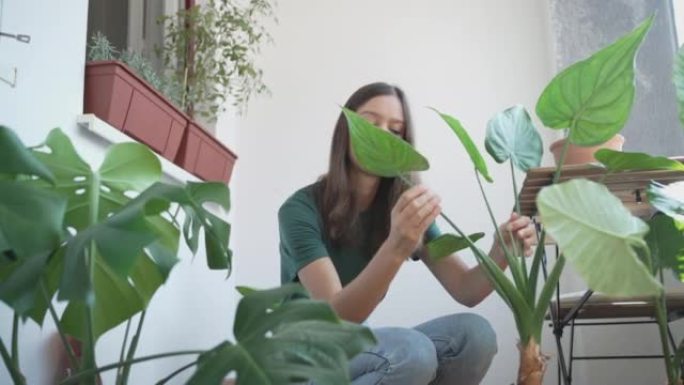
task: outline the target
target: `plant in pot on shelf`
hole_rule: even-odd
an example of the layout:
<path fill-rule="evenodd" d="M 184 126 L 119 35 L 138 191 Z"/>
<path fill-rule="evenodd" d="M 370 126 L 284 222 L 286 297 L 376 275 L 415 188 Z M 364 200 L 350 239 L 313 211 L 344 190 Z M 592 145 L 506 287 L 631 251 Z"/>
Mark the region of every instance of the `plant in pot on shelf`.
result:
<path fill-rule="evenodd" d="M 242 287 L 243 298 L 238 305 L 234 327 L 235 343 L 226 341 L 209 350 L 190 350 L 137 357 L 136 352 L 147 307 L 177 261 L 180 233 L 193 253 L 199 250 L 200 230 L 204 233 L 204 250 L 208 268 L 230 272 L 232 256 L 227 244 L 231 226 L 203 206 L 210 204 L 229 209 L 229 192 L 225 184 L 213 182 L 172 185 L 160 183 L 161 168 L 158 158 L 141 143 L 124 143 L 111 146 L 98 170 L 94 170 L 79 156 L 69 138 L 59 128 L 51 131 L 44 143 L 36 147 L 25 147 L 12 130 L 0 126 L 0 298 L 15 314 L 9 346 L 0 338 L 0 355 L 14 385 L 26 385 L 19 360 L 19 329 L 21 320 L 43 324 L 47 316 L 55 323 L 73 371 L 60 384 L 96 384 L 98 373 L 116 369 L 116 385 L 127 384 L 131 366 L 136 363 L 173 356 L 189 356 L 191 361 L 159 382 L 163 384 L 185 370 L 196 369 L 186 383 L 201 385 L 221 384 L 227 374 L 236 372 L 238 385 L 272 385 L 314 380 L 320 383 L 348 384 L 347 359 L 374 343 L 373 335 L 364 327 L 340 321 L 326 303 L 307 299 L 303 289 L 297 284 L 260 292 Z M 120 360 L 103 366 L 96 361 L 95 348 L 99 337 L 125 322 L 127 332 L 139 313 L 135 335 L 128 342 L 128 333 L 123 337 Z M 76 355 L 68 336 L 81 340 L 82 350 Z M 60 316 L 53 302 L 54 295 L 66 305 Z"/>
<path fill-rule="evenodd" d="M 572 263 L 591 288 L 612 295 L 655 295 L 662 290 L 660 283 L 654 279 L 635 251 L 647 249 L 644 237 L 649 227 L 639 219 L 631 215 L 617 198 L 603 185 L 588 180 L 578 179 L 545 187 L 538 195 L 537 204 L 544 227 L 531 261 L 527 261 L 516 248 L 503 250 L 511 272 L 511 279 L 489 256 L 474 243 L 479 234 L 468 235 L 446 215 L 441 216 L 457 234 L 445 234 L 426 245 L 431 258 L 440 258 L 464 248 L 470 248 L 497 293 L 511 310 L 519 335 L 520 364 L 516 384 L 537 385 L 542 384 L 547 358 L 540 350 L 543 323 L 554 291 L 567 260 Z M 630 113 L 634 92 L 634 59 L 638 49 L 653 21 L 650 17 L 632 32 L 585 60 L 569 67 L 551 81 L 539 99 L 536 112 L 545 125 L 554 128 L 567 128 L 569 135 L 561 159 L 565 156 L 568 145 L 589 146 L 611 137 L 620 131 Z M 381 176 L 403 178 L 408 173 L 427 169 L 429 165 L 425 157 L 400 139 L 376 127 L 353 112 L 345 109 L 355 158 L 367 171 Z M 523 171 L 539 165 L 542 153 L 541 140 L 527 112 L 521 107 L 513 107 L 498 114 L 489 123 L 484 146 L 497 163 L 510 162 L 516 211 L 520 212 L 515 175 L 515 167 Z M 459 138 L 473 162 L 475 175 L 498 239 L 502 237 L 495 217 L 488 202 L 482 179 L 491 182 L 486 163 L 477 147 L 459 121 L 449 115 L 438 113 Z M 560 247 L 561 253 L 544 282 L 540 280 L 547 231 Z M 560 161 L 554 176 L 554 183 L 559 181 L 561 170 Z M 592 124 L 599 115 L 602 124 Z"/>
<path fill-rule="evenodd" d="M 229 102 L 240 112 L 245 111 L 252 97 L 269 92 L 262 80 L 262 70 L 255 64 L 255 58 L 263 44 L 271 39 L 263 23 L 275 15 L 271 0 L 252 0 L 245 2 L 233 0 L 209 0 L 204 4 L 195 6 L 161 18 L 165 33 L 164 45 L 158 51 L 166 68 L 165 74 L 179 84 L 181 92 L 179 102 L 186 114 L 192 118 L 176 160 L 179 165 L 201 177 L 229 179 L 236 156 L 200 126 L 199 118 L 211 123 L 215 122 L 219 113 L 225 110 L 224 106 Z"/>
<path fill-rule="evenodd" d="M 100 33 L 96 33 L 91 39 L 88 49 L 88 62 L 86 63 L 84 93 L 84 112 L 92 113 L 109 124 L 147 145 L 155 151 L 171 161 L 175 159 L 181 147 L 181 142 L 189 120 L 169 99 L 174 99 L 173 90 L 177 89 L 173 83 L 158 75 L 147 61 L 139 54 L 129 51 L 120 52 Z M 165 97 L 162 93 L 170 93 L 170 98 Z"/>

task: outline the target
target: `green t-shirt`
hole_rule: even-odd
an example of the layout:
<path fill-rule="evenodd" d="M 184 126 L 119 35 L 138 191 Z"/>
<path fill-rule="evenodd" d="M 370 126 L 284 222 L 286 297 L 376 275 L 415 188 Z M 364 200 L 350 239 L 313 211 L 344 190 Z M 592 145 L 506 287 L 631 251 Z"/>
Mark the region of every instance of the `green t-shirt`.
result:
<path fill-rule="evenodd" d="M 375 252 L 364 245 L 334 247 L 328 241 L 323 226 L 323 222 L 314 197 L 315 183 L 299 190 L 286 200 L 278 212 L 280 238 L 281 280 L 282 284 L 298 281 L 298 271 L 315 260 L 326 256 L 330 257 L 336 269 L 343 286 L 353 280 L 366 266 Z M 437 237 L 440 233 L 434 222 L 429 228 L 425 235 L 426 242 Z M 362 213 L 359 222 L 360 226 L 368 222 Z"/>

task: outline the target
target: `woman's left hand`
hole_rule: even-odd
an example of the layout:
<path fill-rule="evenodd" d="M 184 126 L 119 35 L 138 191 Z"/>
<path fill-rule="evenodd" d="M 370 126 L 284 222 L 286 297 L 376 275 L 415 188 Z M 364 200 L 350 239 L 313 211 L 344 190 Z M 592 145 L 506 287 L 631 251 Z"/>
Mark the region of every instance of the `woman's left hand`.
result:
<path fill-rule="evenodd" d="M 534 227 L 530 218 L 526 216 L 521 216 L 514 212 L 508 221 L 500 226 L 500 231 L 506 245 L 506 247 L 509 251 L 522 250 L 525 256 L 529 256 L 532 252 L 532 247 L 536 242 L 536 232 Z M 497 237 L 497 245 L 499 241 Z"/>

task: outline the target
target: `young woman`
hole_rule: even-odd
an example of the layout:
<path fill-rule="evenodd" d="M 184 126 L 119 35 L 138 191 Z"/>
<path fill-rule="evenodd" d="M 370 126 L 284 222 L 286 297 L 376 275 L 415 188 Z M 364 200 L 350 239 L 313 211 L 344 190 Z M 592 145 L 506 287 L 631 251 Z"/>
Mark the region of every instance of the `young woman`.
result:
<path fill-rule="evenodd" d="M 399 179 L 378 177 L 365 172 L 357 165 L 351 152 L 346 120 L 341 113 L 334 132 L 328 173 L 317 182 L 301 189 L 288 198 L 279 211 L 281 274 L 283 283 L 299 280 L 315 298 L 327 301 L 342 319 L 362 323 L 379 304 L 402 265 L 410 258 L 422 260 L 441 284 L 456 301 L 470 307 L 475 306 L 491 293 L 492 288 L 480 267 L 469 267 L 455 254 L 436 262 L 430 261 L 423 249 L 423 244 L 440 234 L 434 222 L 440 211 L 440 198 L 423 185 L 408 188 Z M 355 357 L 349 365 L 353 385 L 381 384 L 404 385 L 451 384 L 466 385 L 479 384 L 497 350 L 496 336 L 488 322 L 478 315 L 468 313 L 449 315 L 426 322 L 412 329 L 395 327 L 374 329 L 378 344 L 372 349 Z M 383 83 L 373 83 L 356 91 L 344 105 L 382 128 L 413 144 L 413 133 L 409 110 L 403 93 L 398 87 Z M 507 243 L 517 242 L 529 254 L 534 234 L 529 218 L 512 215 L 509 221 L 502 225 Z M 495 242 L 489 254 L 503 269 L 507 266 L 500 244 Z"/>

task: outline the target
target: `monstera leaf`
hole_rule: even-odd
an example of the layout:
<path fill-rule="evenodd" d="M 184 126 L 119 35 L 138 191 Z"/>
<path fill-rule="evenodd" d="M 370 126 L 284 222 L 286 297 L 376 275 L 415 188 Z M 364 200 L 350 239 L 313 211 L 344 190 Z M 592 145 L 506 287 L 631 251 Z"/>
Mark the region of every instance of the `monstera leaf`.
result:
<path fill-rule="evenodd" d="M 361 167 L 372 174 L 383 177 L 397 177 L 411 172 L 427 170 L 429 166 L 428 161 L 407 142 L 396 136 L 375 126 L 353 111 L 344 107 L 343 112 L 347 120 L 352 150 L 355 159 Z"/>
<path fill-rule="evenodd" d="M 428 254 L 432 260 L 438 260 L 450 255 L 453 253 L 469 247 L 469 245 L 465 238 L 452 234 L 443 234 L 426 244 Z M 473 243 L 484 237 L 485 233 L 476 233 L 468 235 L 468 237 Z"/>
<path fill-rule="evenodd" d="M 673 218 L 663 214 L 658 214 L 649 220 L 649 224 L 650 230 L 646 238 L 648 244 L 653 258 L 656 262 L 658 266 L 671 269 L 677 278 L 684 283 L 684 231 L 682 231 L 682 225 L 677 223 Z"/>
<path fill-rule="evenodd" d="M 521 106 L 517 105 L 500 112 L 488 122 L 485 144 L 486 149 L 496 162 L 502 163 L 510 159 L 516 168 L 524 172 L 534 167 L 539 167 L 543 152 L 542 139 L 532 122 L 528 112 Z"/>
<path fill-rule="evenodd" d="M 451 116 L 442 113 L 435 109 L 433 109 L 447 124 L 457 136 L 466 150 L 474 165 L 476 170 L 489 182 L 493 181 L 491 177 L 489 176 L 487 167 L 483 157 L 465 129 L 464 129 L 459 120 Z"/>
<path fill-rule="evenodd" d="M 605 166 L 611 172 L 643 170 L 663 170 L 684 171 L 684 165 L 680 162 L 664 157 L 656 157 L 643 153 L 617 151 L 608 149 L 600 149 L 594 154 L 595 158 Z"/>
<path fill-rule="evenodd" d="M 684 126 L 684 47 L 681 47 L 675 57 L 674 68 L 674 81 L 679 108 L 679 117 L 680 121 Z"/>
<path fill-rule="evenodd" d="M 644 236 L 648 231 L 648 226 L 640 219 L 631 215 L 621 202 L 603 185 L 583 179 L 578 179 L 544 188 L 538 196 L 537 205 L 544 225 L 547 231 L 557 242 L 563 254 L 585 280 L 591 289 L 611 295 L 623 296 L 655 294 L 662 288 L 638 257 L 635 248 L 641 250 L 647 247 Z"/>
<path fill-rule="evenodd" d="M 650 17 L 630 33 L 584 60 L 571 65 L 556 76 L 546 87 L 539 99 L 536 108 L 537 115 L 547 127 L 557 129 L 569 128 L 569 142 L 581 146 L 591 146 L 605 142 L 621 130 L 628 118 L 634 99 L 635 91 L 634 68 L 635 56 L 646 34 L 653 23 L 654 17 Z"/>
<path fill-rule="evenodd" d="M 39 160 L 34 157 L 30 150 L 26 148 L 22 142 L 12 130 L 4 126 L 0 126 L 0 174 L 21 175 L 34 175 L 51 182 L 55 179 L 48 168 L 43 165 Z"/>
<path fill-rule="evenodd" d="M 237 343 L 225 342 L 199 357 L 196 371 L 186 384 L 191 385 L 220 385 L 227 374 L 236 372 L 238 385 L 282 385 L 302 383 L 312 379 L 315 383 L 335 385 L 349 384 L 347 363 L 350 358 L 373 345 L 375 340 L 370 330 L 363 326 L 339 320 L 327 303 L 306 299 L 306 293 L 300 285 L 290 284 L 279 288 L 262 291 L 247 290 L 245 296 L 238 305 L 234 327 L 234 333 Z"/>
<path fill-rule="evenodd" d="M 144 207 L 152 202 L 161 200 L 177 204 L 183 209 L 185 216 L 183 227 L 184 237 L 188 246 L 194 254 L 198 248 L 200 228 L 204 230 L 205 247 L 208 267 L 212 269 L 226 269 L 230 270 L 232 253 L 228 246 L 230 234 L 230 225 L 206 209 L 205 205 L 212 204 L 227 211 L 230 209 L 230 197 L 228 187 L 224 184 L 216 182 L 194 183 L 189 181 L 185 187 L 156 183 L 145 191 L 130 204 L 134 206 Z"/>
<path fill-rule="evenodd" d="M 52 184 L 54 176 L 24 145 L 11 129 L 0 126 L 0 175 L 4 176 L 0 181 L 0 299 L 10 306 L 16 312 L 23 315 L 32 309 L 37 300 L 36 283 L 43 271 L 52 251 L 57 248 L 62 241 L 64 234 L 62 224 L 66 208 L 66 200 L 61 195 L 34 185 L 29 179 L 36 177 Z"/>
<path fill-rule="evenodd" d="M 673 218 L 678 222 L 684 222 L 684 182 L 678 182 L 667 185 L 663 185 L 652 181 L 647 190 L 648 199 L 651 205 L 663 213 Z"/>

